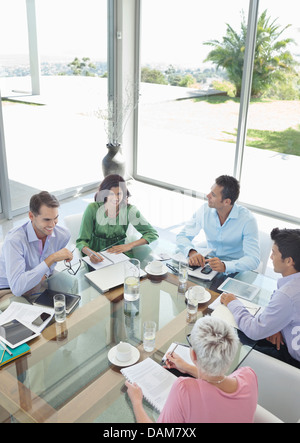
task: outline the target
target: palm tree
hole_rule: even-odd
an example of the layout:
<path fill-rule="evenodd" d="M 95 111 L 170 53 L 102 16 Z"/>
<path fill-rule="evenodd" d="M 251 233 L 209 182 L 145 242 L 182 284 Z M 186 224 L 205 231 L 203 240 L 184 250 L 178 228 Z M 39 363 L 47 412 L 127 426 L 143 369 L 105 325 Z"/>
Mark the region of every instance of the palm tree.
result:
<path fill-rule="evenodd" d="M 275 80 L 283 80 L 286 72 L 291 72 L 295 73 L 294 67 L 297 63 L 294 59 L 292 55 L 287 49 L 288 45 L 295 42 L 292 38 L 279 39 L 284 31 L 292 25 L 287 25 L 280 30 L 281 26 L 276 23 L 277 19 L 272 21 L 271 17 L 267 17 L 267 10 L 265 10 L 258 19 L 255 53 L 254 64 L 252 87 L 251 96 L 261 96 Z M 217 40 L 211 40 L 203 43 L 215 47 L 206 57 L 205 61 L 210 61 L 217 65 L 217 68 L 223 67 L 227 72 L 229 80 L 235 85 L 236 91 L 236 96 L 240 96 L 241 90 L 244 55 L 246 43 L 247 27 L 243 14 L 240 33 L 237 33 L 228 23 L 226 33 L 221 42 Z"/>

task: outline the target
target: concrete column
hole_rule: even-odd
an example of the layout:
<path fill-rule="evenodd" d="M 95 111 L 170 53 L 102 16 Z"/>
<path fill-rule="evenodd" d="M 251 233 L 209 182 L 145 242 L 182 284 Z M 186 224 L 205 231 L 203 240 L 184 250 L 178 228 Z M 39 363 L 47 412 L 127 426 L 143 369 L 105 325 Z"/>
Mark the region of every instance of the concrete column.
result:
<path fill-rule="evenodd" d="M 32 95 L 40 95 L 40 65 L 38 49 L 37 26 L 36 19 L 35 0 L 26 0 L 27 17 L 28 33 L 29 51 L 30 67 L 31 79 L 32 91 Z"/>

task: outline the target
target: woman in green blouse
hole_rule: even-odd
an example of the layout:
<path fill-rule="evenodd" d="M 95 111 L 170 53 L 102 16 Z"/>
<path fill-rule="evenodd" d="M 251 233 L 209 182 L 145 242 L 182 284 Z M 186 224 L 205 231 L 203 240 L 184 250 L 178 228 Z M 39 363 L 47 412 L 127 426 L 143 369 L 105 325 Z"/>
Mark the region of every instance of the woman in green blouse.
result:
<path fill-rule="evenodd" d="M 128 204 L 128 198 L 130 195 L 124 179 L 117 174 L 113 174 L 106 177 L 102 182 L 98 191 L 95 196 L 95 202 L 88 205 L 84 213 L 76 246 L 83 254 L 88 255 L 93 263 L 97 263 L 103 260 L 101 256 L 96 253 L 106 249 L 112 253 L 125 253 L 129 251 L 134 247 L 150 243 L 158 238 L 158 234 L 156 231 L 141 214 L 135 206 Z M 125 244 L 126 232 L 130 223 L 142 234 L 142 237 L 138 240 Z"/>

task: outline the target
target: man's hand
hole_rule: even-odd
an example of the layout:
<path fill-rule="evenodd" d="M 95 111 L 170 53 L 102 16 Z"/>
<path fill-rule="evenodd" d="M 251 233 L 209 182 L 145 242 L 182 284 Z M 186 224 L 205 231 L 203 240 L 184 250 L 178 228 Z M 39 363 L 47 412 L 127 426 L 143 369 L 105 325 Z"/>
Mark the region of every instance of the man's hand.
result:
<path fill-rule="evenodd" d="M 236 298 L 233 294 L 229 294 L 223 293 L 221 296 L 221 304 L 224 304 L 226 307 L 231 301 L 236 300 Z"/>
<path fill-rule="evenodd" d="M 52 254 L 48 257 L 45 260 L 45 262 L 49 268 L 56 262 L 59 262 L 65 260 L 70 261 L 73 259 L 73 255 L 71 251 L 70 251 L 66 248 L 64 248 Z"/>
<path fill-rule="evenodd" d="M 194 250 L 191 250 L 189 253 L 189 265 L 192 266 L 199 266 L 204 267 L 205 265 L 205 256 L 204 258 L 201 254 Z"/>
<path fill-rule="evenodd" d="M 209 264 L 213 271 L 218 271 L 216 272 L 224 273 L 226 269 L 225 265 L 218 257 L 214 257 L 212 258 L 204 260 Z"/>
<path fill-rule="evenodd" d="M 279 332 L 271 336 L 266 338 L 269 341 L 274 345 L 276 345 L 276 349 L 279 350 L 280 350 L 281 345 L 284 345 L 284 343 L 281 332 Z"/>

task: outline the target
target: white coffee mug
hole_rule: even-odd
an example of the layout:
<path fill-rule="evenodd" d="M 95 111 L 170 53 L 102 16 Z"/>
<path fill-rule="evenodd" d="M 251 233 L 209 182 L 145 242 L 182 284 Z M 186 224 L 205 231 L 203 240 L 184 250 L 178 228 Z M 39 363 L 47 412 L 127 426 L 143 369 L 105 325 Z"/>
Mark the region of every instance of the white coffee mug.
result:
<path fill-rule="evenodd" d="M 163 266 L 162 262 L 157 260 L 156 260 L 149 263 L 149 268 L 150 272 L 156 273 L 157 274 L 161 272 L 162 272 Z"/>
<path fill-rule="evenodd" d="M 193 286 L 190 290 L 193 296 L 193 297 L 197 299 L 198 303 L 201 303 L 205 298 L 205 288 L 201 286 Z"/>
<path fill-rule="evenodd" d="M 129 361 L 131 357 L 132 353 L 132 346 L 128 343 L 124 342 L 120 342 L 117 346 L 116 351 L 116 357 L 119 361 L 124 362 Z"/>

